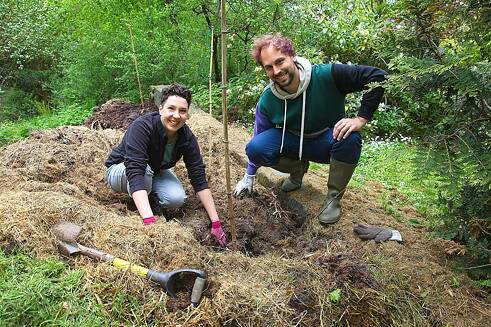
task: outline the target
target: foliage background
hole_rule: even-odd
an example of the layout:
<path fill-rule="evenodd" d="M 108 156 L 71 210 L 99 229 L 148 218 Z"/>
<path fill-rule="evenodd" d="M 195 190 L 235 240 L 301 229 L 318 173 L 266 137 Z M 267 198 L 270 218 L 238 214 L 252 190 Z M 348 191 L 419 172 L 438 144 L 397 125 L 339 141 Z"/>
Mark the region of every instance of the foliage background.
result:
<path fill-rule="evenodd" d="M 491 66 L 489 61 L 491 46 L 491 8 L 488 0 L 334 0 L 330 1 L 306 0 L 228 0 L 227 31 L 230 118 L 250 125 L 253 121 L 255 103 L 267 82 L 248 54 L 253 39 L 266 32 L 279 31 L 293 40 L 300 55 L 316 63 L 335 62 L 372 65 L 385 69 L 389 74 L 384 101 L 365 132 L 368 138 L 411 139 L 418 149 L 411 157 L 415 167 L 414 180 L 423 180 L 429 176 L 437 176 L 435 207 L 439 209 L 429 217 L 432 226 L 439 235 L 468 244 L 467 265 L 482 265 L 491 263 L 491 125 Z M 142 88 L 145 98 L 151 85 L 179 82 L 192 87 L 196 103 L 208 108 L 208 79 L 213 81 L 214 115 L 221 116 L 219 3 L 215 1 L 193 0 L 61 0 L 5 0 L 0 3 L 0 115 L 3 142 L 26 135 L 31 128 L 43 127 L 46 118 L 53 124 L 79 123 L 89 112 L 88 108 L 116 97 L 140 101 L 133 58 L 137 58 Z M 355 115 L 359 99 L 356 94 L 347 98 L 348 115 Z M 209 55 L 213 47 L 213 75 L 209 76 Z M 478 278 L 486 278 L 486 272 L 474 268 Z M 134 36 L 135 54 L 131 50 L 130 27 Z M 25 119 L 33 116 L 50 117 L 32 121 Z M 10 127 L 21 119 L 23 128 Z M 215 36 L 210 45 L 211 28 Z"/>

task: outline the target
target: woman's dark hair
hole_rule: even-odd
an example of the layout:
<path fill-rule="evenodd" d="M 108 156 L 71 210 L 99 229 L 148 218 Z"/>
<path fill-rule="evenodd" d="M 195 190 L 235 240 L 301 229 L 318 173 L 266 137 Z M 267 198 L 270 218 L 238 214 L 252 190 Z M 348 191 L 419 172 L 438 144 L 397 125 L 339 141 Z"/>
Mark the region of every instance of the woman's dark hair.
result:
<path fill-rule="evenodd" d="M 163 89 L 161 95 L 161 100 L 160 105 L 161 105 L 171 96 L 178 96 L 183 98 L 187 101 L 188 105 L 189 106 L 190 106 L 192 97 L 191 91 L 184 86 L 180 84 L 175 83 Z"/>

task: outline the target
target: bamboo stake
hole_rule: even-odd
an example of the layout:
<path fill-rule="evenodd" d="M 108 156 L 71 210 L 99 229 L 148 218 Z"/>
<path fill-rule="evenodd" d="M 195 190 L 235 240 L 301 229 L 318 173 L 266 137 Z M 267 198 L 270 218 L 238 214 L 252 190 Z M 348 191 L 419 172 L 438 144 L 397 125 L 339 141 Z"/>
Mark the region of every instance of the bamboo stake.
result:
<path fill-rule="evenodd" d="M 212 116 L 212 82 L 213 62 L 213 54 L 214 56 L 213 44 L 214 30 L 212 25 L 211 30 L 210 51 L 209 72 L 209 114 L 211 118 Z M 209 171 L 211 171 L 212 163 L 212 130 L 211 126 L 209 126 L 208 147 L 209 145 L 208 162 L 208 167 Z"/>
<path fill-rule="evenodd" d="M 142 114 L 144 110 L 144 104 L 141 87 L 140 81 L 139 72 L 134 45 L 134 40 L 132 30 L 130 25 L 128 25 L 130 34 L 131 46 L 132 50 L 132 54 L 136 72 L 138 85 L 141 103 L 141 109 L 140 114 Z"/>
<path fill-rule="evenodd" d="M 232 200 L 230 177 L 229 149 L 228 132 L 227 103 L 227 97 L 226 93 L 227 87 L 227 60 L 226 37 L 227 30 L 226 23 L 226 0 L 221 0 L 221 44 L 222 78 L 222 114 L 224 134 L 225 154 L 226 178 L 226 182 L 228 203 L 228 217 L 231 225 L 232 241 L 231 246 L 233 250 L 237 250 L 237 236 L 235 220 L 233 215 Z"/>

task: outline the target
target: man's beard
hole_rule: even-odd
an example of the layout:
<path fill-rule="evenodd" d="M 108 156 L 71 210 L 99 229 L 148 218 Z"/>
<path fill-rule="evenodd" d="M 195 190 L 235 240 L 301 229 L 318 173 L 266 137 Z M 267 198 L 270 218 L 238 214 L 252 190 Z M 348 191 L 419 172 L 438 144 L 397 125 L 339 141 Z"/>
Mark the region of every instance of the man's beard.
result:
<path fill-rule="evenodd" d="M 286 72 L 286 74 L 287 78 L 282 82 L 279 82 L 276 77 L 275 79 L 275 83 L 279 85 L 280 87 L 284 89 L 286 87 L 287 87 L 293 82 L 295 74 L 295 69 L 296 68 L 292 67 L 293 68 Z M 284 75 L 280 76 L 283 77 Z"/>

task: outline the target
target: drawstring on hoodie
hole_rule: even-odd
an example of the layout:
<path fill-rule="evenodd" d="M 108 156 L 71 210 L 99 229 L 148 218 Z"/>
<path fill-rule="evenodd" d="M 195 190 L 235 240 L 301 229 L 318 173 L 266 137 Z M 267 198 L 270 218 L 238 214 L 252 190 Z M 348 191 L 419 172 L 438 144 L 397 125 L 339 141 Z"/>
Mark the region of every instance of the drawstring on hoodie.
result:
<path fill-rule="evenodd" d="M 283 90 L 271 80 L 269 86 L 273 94 L 278 98 L 284 100 L 284 114 L 282 136 L 281 144 L 280 149 L 280 153 L 282 153 L 284 145 L 284 140 L 286 128 L 287 118 L 286 120 L 288 105 L 286 100 L 297 98 L 301 93 L 303 102 L 302 105 L 302 110 L 301 127 L 300 136 L 299 157 L 300 161 L 302 159 L 305 124 L 306 106 L 306 92 L 310 82 L 312 66 L 310 62 L 306 59 L 301 57 L 297 57 L 296 64 L 300 71 L 300 83 L 298 88 L 296 92 L 291 94 Z"/>
<path fill-rule="evenodd" d="M 301 129 L 300 135 L 299 156 L 299 160 L 303 159 L 302 158 L 303 149 L 304 129 L 305 116 L 306 100 L 306 91 L 304 91 L 302 95 L 302 108 Z M 281 144 L 280 149 L 280 153 L 282 153 L 284 143 L 284 139 L 286 128 L 287 105 L 287 99 L 284 99 L 284 116 L 282 134 Z"/>
<path fill-rule="evenodd" d="M 287 101 L 288 100 L 284 99 L 284 119 L 283 124 L 282 137 L 280 149 L 280 154 L 282 153 L 284 142 L 284 138 L 286 127 L 286 123 L 287 105 Z"/>
<path fill-rule="evenodd" d="M 302 112 L 301 131 L 300 137 L 299 156 L 299 160 L 303 159 L 302 158 L 303 145 L 304 133 L 305 112 L 306 104 L 306 91 L 304 91 L 303 94 Z"/>

